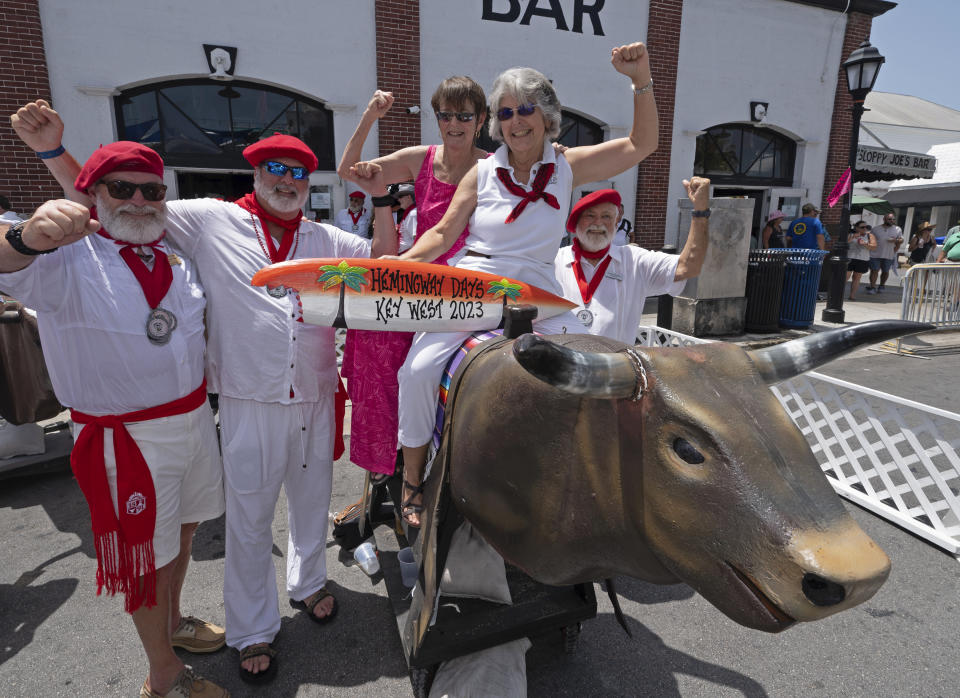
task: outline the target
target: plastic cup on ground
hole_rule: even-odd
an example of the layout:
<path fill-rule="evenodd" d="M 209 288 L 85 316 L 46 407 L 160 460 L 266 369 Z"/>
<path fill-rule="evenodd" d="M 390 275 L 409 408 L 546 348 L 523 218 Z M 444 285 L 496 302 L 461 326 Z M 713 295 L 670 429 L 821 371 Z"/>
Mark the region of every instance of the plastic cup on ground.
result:
<path fill-rule="evenodd" d="M 398 559 L 400 567 L 402 582 L 405 588 L 411 588 L 416 585 L 418 577 L 418 565 L 416 561 L 411 547 L 402 548 L 398 553 Z"/>
<path fill-rule="evenodd" d="M 363 543 L 355 549 L 354 558 L 357 563 L 366 574 L 371 576 L 378 572 L 380 568 L 377 552 L 372 543 L 368 542 Z"/>

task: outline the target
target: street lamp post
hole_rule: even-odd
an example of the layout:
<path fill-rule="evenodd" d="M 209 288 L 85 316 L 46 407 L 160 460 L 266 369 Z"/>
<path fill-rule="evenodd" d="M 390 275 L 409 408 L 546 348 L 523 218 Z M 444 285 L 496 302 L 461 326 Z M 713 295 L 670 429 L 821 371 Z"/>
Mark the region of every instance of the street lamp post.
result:
<path fill-rule="evenodd" d="M 848 235 L 850 228 L 850 214 L 856 171 L 856 162 L 861 118 L 865 110 L 864 103 L 866 97 L 873 88 L 880 68 L 886 59 L 867 40 L 854 50 L 843 64 L 845 70 L 849 91 L 853 99 L 850 147 L 848 161 L 851 173 L 851 179 L 848 191 L 844 194 L 841 215 L 841 229 L 829 261 L 832 271 L 830 281 L 827 304 L 822 313 L 823 322 L 843 323 L 845 315 L 843 308 L 843 300 L 848 259 Z"/>

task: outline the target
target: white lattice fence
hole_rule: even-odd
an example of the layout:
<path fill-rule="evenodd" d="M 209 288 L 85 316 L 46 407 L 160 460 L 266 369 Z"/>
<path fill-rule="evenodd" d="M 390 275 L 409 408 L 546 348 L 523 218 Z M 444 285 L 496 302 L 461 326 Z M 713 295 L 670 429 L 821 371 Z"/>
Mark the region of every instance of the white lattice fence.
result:
<path fill-rule="evenodd" d="M 770 388 L 805 436 L 833 487 L 839 494 L 956 555 L 960 554 L 960 414 L 935 408 L 814 372 L 810 372 Z M 682 346 L 709 341 L 654 327 L 642 325 L 638 331 L 639 343 L 647 347 Z"/>

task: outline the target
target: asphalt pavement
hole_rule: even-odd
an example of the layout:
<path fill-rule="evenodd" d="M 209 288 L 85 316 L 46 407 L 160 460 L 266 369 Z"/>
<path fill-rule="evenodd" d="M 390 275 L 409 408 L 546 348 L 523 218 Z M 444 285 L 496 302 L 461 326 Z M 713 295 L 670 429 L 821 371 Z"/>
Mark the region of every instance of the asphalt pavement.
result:
<path fill-rule="evenodd" d="M 615 621 L 610 603 L 598 586 L 598 618 L 585 622 L 576 653 L 564 655 L 558 632 L 536 639 L 526 658 L 530 696 L 957 696 L 960 683 L 960 565 L 954 557 L 855 506 L 846 504 L 857 522 L 886 550 L 894 565 L 890 579 L 874 598 L 863 605 L 814 624 L 802 624 L 774 636 L 735 625 L 685 585 L 655 586 L 627 578 L 618 579 L 621 602 L 634 638 L 628 638 Z M 0 491 L 0 696 L 135 696 L 146 674 L 146 661 L 121 600 L 95 596 L 95 559 L 85 502 L 70 474 L 61 472 L 1 481 Z M 317 626 L 283 603 L 278 678 L 258 691 L 239 681 L 237 652 L 227 649 L 211 655 L 181 655 L 201 673 L 228 687 L 237 696 L 411 696 L 411 689 L 400 643 L 382 579 L 368 577 L 331 542 L 327 552 L 330 586 L 341 604 L 338 618 L 328 626 Z M 940 332 L 911 340 L 915 355 L 899 356 L 864 348 L 818 371 L 949 410 L 959 411 L 951 379 L 960 368 L 960 335 Z M 200 525 L 184 592 L 184 611 L 222 624 L 223 518 Z M 884 294 L 846 303 L 848 322 L 899 316 L 899 289 L 890 288 Z M 333 511 L 357 500 L 362 482 L 361 471 L 343 458 L 334 467 Z M 285 503 L 281 497 L 274 523 L 275 558 L 281 599 L 287 533 Z M 813 330 L 832 326 L 819 323 L 821 302 Z M 740 337 L 737 341 L 764 341 L 763 337 Z"/>

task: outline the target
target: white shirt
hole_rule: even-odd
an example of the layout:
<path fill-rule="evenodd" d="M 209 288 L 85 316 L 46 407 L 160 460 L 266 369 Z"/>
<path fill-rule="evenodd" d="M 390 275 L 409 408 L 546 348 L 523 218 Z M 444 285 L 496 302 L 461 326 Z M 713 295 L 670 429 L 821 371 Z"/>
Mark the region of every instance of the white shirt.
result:
<path fill-rule="evenodd" d="M 870 251 L 870 258 L 893 259 L 895 254 L 894 249 L 896 244 L 895 240 L 899 237 L 902 237 L 902 230 L 899 226 L 893 225 L 889 226 L 883 225 L 873 227 L 872 231 L 878 243 L 875 250 Z"/>
<path fill-rule="evenodd" d="M 371 213 L 366 209 L 361 209 L 361 215 L 356 224 L 354 223 L 348 208 L 344 208 L 337 213 L 334 220 L 334 226 L 340 229 L 360 236 L 366 239 L 371 223 Z"/>
<path fill-rule="evenodd" d="M 264 287 L 253 287 L 249 282 L 256 271 L 270 264 L 260 223 L 238 205 L 213 199 L 171 201 L 168 205 L 168 234 L 195 262 L 208 293 L 207 321 L 208 345 L 207 375 L 211 390 L 229 397 L 287 404 L 318 401 L 320 395 L 335 389 L 337 379 L 334 328 L 314 326 L 301 322 L 298 295 L 291 290 L 282 298 L 271 297 Z M 367 258 L 370 254 L 370 242 L 325 224 L 302 221 L 299 227 L 299 240 L 289 258 Z"/>
<path fill-rule="evenodd" d="M 686 281 L 673 282 L 680 256 L 651 251 L 632 245 L 611 247 L 609 251 L 610 263 L 587 308 L 592 316 L 592 322 L 587 329 L 590 334 L 606 336 L 628 344 L 634 345 L 646 297 L 665 294 L 675 295 L 683 291 Z M 573 270 L 574 257 L 572 246 L 560 248 L 556 256 L 555 267 L 557 278 L 563 288 L 563 297 L 579 305 L 573 312 L 579 315 L 584 308 L 581 292 Z M 586 281 L 592 281 L 597 268 L 585 261 L 581 264 Z"/>
<path fill-rule="evenodd" d="M 93 415 L 126 413 L 160 405 L 187 395 L 200 386 L 203 378 L 204 342 L 203 318 L 206 299 L 193 264 L 180 254 L 180 263 L 172 265 L 173 281 L 160 306 L 176 315 L 177 324 L 167 344 L 159 346 L 147 340 L 146 321 L 151 310 L 133 273 L 119 255 L 120 245 L 95 233 L 48 255 L 39 256 L 25 269 L 0 275 L 0 288 L 38 311 L 38 324 L 45 359 L 54 390 L 61 403 Z M 169 264 L 163 253 L 155 259 L 154 264 Z M 165 245 L 166 252 L 176 251 Z"/>
<path fill-rule="evenodd" d="M 7 211 L 0 215 L 0 223 L 12 224 L 22 222 L 23 219 L 18 216 L 17 214 L 12 211 Z"/>
<path fill-rule="evenodd" d="M 413 246 L 415 241 L 417 229 L 417 208 L 411 208 L 399 225 L 399 232 L 400 236 L 398 254 Z"/>

